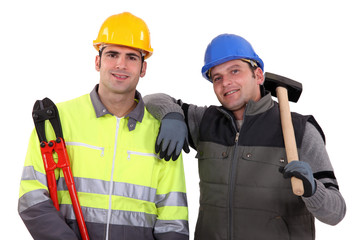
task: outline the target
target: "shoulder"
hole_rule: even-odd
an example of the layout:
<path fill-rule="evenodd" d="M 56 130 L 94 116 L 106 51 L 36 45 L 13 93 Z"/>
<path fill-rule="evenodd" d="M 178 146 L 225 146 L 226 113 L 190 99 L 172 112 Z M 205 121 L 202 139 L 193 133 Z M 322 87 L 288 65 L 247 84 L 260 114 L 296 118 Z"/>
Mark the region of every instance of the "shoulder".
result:
<path fill-rule="evenodd" d="M 161 121 L 155 118 L 147 109 L 148 108 L 144 108 L 144 115 L 142 121 L 143 122 L 149 124 L 160 125 L 160 123 Z"/>
<path fill-rule="evenodd" d="M 81 105 L 87 104 L 92 101 L 90 101 L 90 94 L 85 94 L 81 96 L 67 101 L 61 102 L 56 104 L 58 108 L 63 109 L 71 108 L 72 107 L 80 104 Z"/>
<path fill-rule="evenodd" d="M 57 103 L 56 105 L 58 109 L 60 114 L 71 113 L 75 113 L 79 114 L 85 111 L 89 111 L 89 107 L 90 109 L 92 106 L 89 94 L 86 94 L 79 97 L 63 102 Z"/>
<path fill-rule="evenodd" d="M 96 118 L 96 116 L 95 111 L 90 99 L 90 94 L 86 94 L 79 97 L 63 102 L 56 104 L 59 114 L 61 122 L 64 128 L 67 123 L 71 123 L 71 125 L 78 125 L 80 126 L 86 122 L 90 119 Z"/>
<path fill-rule="evenodd" d="M 322 130 L 319 125 L 314 125 L 312 122 L 308 121 L 305 126 L 304 139 L 309 142 L 320 142 L 324 144 L 325 144 L 325 136 Z"/>
<path fill-rule="evenodd" d="M 293 122 L 301 125 L 305 127 L 305 134 L 313 134 L 320 135 L 324 143 L 326 142 L 325 134 L 324 133 L 321 127 L 317 121 L 316 120 L 314 116 L 310 115 L 302 115 L 298 113 L 292 112 L 292 118 Z"/>

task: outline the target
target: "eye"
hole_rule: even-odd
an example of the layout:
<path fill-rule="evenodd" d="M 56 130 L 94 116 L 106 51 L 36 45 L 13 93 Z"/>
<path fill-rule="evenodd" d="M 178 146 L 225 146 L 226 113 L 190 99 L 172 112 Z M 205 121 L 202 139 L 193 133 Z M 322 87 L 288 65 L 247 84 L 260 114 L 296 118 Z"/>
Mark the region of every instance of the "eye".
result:
<path fill-rule="evenodd" d="M 129 56 L 129 59 L 133 61 L 136 61 L 138 58 L 135 56 Z"/>
<path fill-rule="evenodd" d="M 116 58 L 117 56 L 117 54 L 113 53 L 108 53 L 107 52 L 106 57 L 112 58 Z"/>
<path fill-rule="evenodd" d="M 234 69 L 230 72 L 233 74 L 236 74 L 240 71 L 238 69 Z"/>
<path fill-rule="evenodd" d="M 217 76 L 213 77 L 212 81 L 215 82 L 217 82 L 221 80 L 221 77 L 220 76 Z"/>

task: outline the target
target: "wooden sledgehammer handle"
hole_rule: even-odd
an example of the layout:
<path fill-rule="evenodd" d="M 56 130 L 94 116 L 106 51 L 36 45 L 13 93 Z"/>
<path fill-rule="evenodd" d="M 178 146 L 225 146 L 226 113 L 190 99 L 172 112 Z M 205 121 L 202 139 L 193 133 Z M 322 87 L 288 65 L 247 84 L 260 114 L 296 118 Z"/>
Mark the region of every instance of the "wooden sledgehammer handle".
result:
<path fill-rule="evenodd" d="M 288 163 L 292 161 L 297 161 L 299 160 L 293 125 L 290 110 L 288 96 L 288 92 L 286 88 L 280 86 L 276 88 L 276 94 L 278 99 L 279 105 L 281 122 L 286 152 Z M 291 179 L 292 189 L 294 194 L 300 196 L 304 195 L 304 189 L 302 180 L 297 178 L 293 177 Z"/>

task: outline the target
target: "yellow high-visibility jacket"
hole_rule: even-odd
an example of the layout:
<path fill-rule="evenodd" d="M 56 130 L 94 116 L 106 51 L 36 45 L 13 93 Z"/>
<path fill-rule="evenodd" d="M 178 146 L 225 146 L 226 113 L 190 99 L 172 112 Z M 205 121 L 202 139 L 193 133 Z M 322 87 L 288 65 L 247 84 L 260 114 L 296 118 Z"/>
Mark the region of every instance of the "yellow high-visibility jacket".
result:
<path fill-rule="evenodd" d="M 100 101 L 96 87 L 91 93 L 63 103 L 57 104 L 65 140 L 77 191 L 90 239 L 130 239 L 134 240 L 151 239 L 189 239 L 187 201 L 182 156 L 176 161 L 166 161 L 159 159 L 154 151 L 155 142 L 159 129 L 160 123 L 148 113 L 144 106 L 140 93 L 136 93 L 137 106 L 131 113 L 122 118 L 118 118 L 109 113 Z M 34 239 L 79 239 L 80 235 L 62 171 L 57 169 L 55 173 L 58 183 L 58 195 L 60 207 L 60 211 L 56 210 L 49 196 L 46 177 L 37 134 L 34 129 L 30 140 L 21 182 L 18 209 L 20 215 Z M 48 120 L 46 126 L 47 140 L 55 140 L 55 135 Z"/>

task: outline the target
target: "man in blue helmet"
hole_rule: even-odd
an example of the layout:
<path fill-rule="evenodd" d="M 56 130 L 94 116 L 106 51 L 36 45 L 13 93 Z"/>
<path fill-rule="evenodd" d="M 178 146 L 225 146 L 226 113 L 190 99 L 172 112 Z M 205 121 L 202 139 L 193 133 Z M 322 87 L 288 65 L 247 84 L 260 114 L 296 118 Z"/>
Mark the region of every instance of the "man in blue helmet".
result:
<path fill-rule="evenodd" d="M 323 222 L 332 225 L 339 223 L 345 215 L 346 207 L 345 202 L 339 190 L 332 166 L 325 148 L 325 137 L 320 127 L 312 116 L 292 115 L 300 161 L 287 162 L 282 135 L 278 104 L 272 99 L 271 94 L 263 89 L 264 75 L 264 64 L 247 40 L 239 36 L 231 34 L 222 34 L 213 39 L 206 49 L 205 64 L 202 69 L 203 76 L 212 83 L 215 94 L 222 106 L 199 107 L 195 105 L 182 103 L 164 94 L 149 95 L 145 97 L 148 110 L 162 122 L 156 145 L 156 152 L 160 151 L 160 155 L 170 156 L 176 147 L 181 149 L 183 143 L 188 141 L 191 147 L 197 151 L 200 181 L 200 208 L 194 239 L 208 240 L 271 239 L 278 240 L 285 239 L 300 240 L 315 239 L 314 217 Z M 295 175 L 304 182 L 304 195 L 300 197 L 292 194 L 290 178 Z M 187 125 L 189 136 L 179 134 L 177 130 Z"/>

